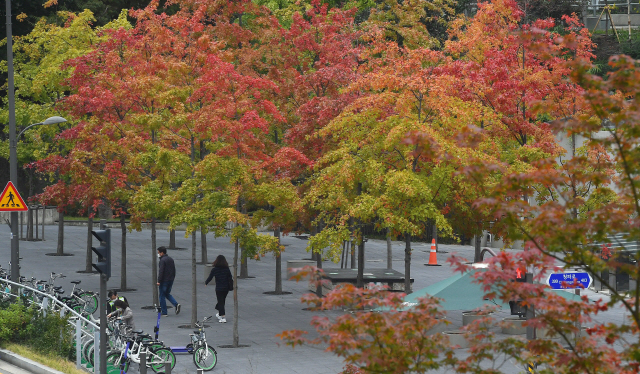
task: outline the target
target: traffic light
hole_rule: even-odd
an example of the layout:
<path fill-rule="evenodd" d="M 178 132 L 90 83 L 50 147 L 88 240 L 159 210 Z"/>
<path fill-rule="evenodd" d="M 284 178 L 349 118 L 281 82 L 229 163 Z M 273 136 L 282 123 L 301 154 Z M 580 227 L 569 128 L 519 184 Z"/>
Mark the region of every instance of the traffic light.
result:
<path fill-rule="evenodd" d="M 515 281 L 518 282 L 526 282 L 526 268 L 522 267 L 517 267 L 516 270 L 516 277 Z"/>
<path fill-rule="evenodd" d="M 105 230 L 92 230 L 92 235 L 99 241 L 99 245 L 97 248 L 92 246 L 92 250 L 98 255 L 98 262 L 92 265 L 98 272 L 105 275 L 108 280 L 111 275 L 111 241 L 110 228 Z"/>
<path fill-rule="evenodd" d="M 511 315 L 517 315 L 521 318 L 525 318 L 525 317 L 527 313 L 527 306 L 524 305 L 522 300 L 517 300 L 519 301 L 509 301 L 509 303 Z"/>

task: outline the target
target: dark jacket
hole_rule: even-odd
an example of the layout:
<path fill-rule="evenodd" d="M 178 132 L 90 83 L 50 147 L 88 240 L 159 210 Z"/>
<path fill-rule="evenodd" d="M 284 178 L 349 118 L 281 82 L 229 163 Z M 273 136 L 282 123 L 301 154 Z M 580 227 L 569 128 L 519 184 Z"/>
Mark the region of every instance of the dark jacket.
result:
<path fill-rule="evenodd" d="M 160 283 L 174 281 L 176 273 L 174 261 L 172 258 L 167 255 L 163 255 L 160 259 L 159 263 L 158 282 L 156 283 Z"/>
<path fill-rule="evenodd" d="M 230 282 L 233 278 L 229 268 L 227 267 L 213 267 L 211 271 L 209 276 L 205 282 L 207 285 L 215 276 L 216 287 L 216 291 L 229 291 Z"/>

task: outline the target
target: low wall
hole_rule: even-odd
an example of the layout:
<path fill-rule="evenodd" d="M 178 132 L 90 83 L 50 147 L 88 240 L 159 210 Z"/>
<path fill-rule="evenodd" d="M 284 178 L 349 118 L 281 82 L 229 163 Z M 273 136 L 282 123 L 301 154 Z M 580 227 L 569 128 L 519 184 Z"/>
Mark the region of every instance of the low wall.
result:
<path fill-rule="evenodd" d="M 598 24 L 597 30 L 605 30 L 605 15 L 603 15 L 598 23 L 599 16 L 590 16 L 586 17 L 585 26 L 592 32 L 597 22 Z M 626 14 L 612 14 L 611 20 L 608 24 L 611 29 L 611 22 L 617 29 L 624 28 L 628 28 L 628 18 Z M 630 14 L 631 22 L 631 27 L 636 28 L 640 27 L 640 14 Z"/>
<path fill-rule="evenodd" d="M 43 221 L 43 211 L 44 211 L 44 225 L 57 225 L 59 216 L 56 207 L 47 207 L 44 209 L 40 206 L 37 210 L 34 205 L 33 212 L 33 223 L 35 226 L 37 214 L 38 226 L 42 225 Z M 64 226 L 87 226 L 87 220 L 82 220 L 78 221 L 74 220 L 64 220 Z M 24 225 L 24 231 L 25 230 L 28 222 L 28 212 L 18 212 L 18 223 Z M 120 223 L 119 219 L 107 219 L 107 226 L 111 228 L 120 228 Z M 169 230 L 169 222 L 165 221 L 156 222 L 156 230 Z M 10 212 L 0 212 L 0 223 L 6 223 L 5 219 L 10 221 Z M 272 231 L 271 225 L 262 225 L 257 228 L 259 232 L 265 232 Z M 186 231 L 186 225 L 184 224 L 174 228 L 178 231 Z M 151 223 L 142 223 L 142 229 L 151 229 Z M 96 217 L 93 221 L 94 227 L 99 227 L 100 219 Z M 226 227 L 229 231 L 234 227 L 232 222 L 228 222 Z M 127 219 L 127 225 L 130 223 Z"/>
<path fill-rule="evenodd" d="M 58 215 L 56 207 L 46 207 L 44 210 L 44 225 L 52 225 L 57 223 Z M 37 207 L 33 206 L 32 208 L 34 216 L 34 225 L 35 223 L 37 213 L 38 219 L 38 225 L 42 224 L 43 215 L 43 211 L 42 206 Z M 28 212 L 18 212 L 19 223 L 26 225 L 28 220 Z M 0 212 L 0 222 L 5 224 L 6 220 L 10 220 L 10 212 Z"/>

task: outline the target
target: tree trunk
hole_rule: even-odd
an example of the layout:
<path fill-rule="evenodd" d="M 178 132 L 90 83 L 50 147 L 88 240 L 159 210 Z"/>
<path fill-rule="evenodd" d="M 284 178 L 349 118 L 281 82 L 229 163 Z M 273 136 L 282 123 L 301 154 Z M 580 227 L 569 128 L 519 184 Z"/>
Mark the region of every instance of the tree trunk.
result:
<path fill-rule="evenodd" d="M 201 231 L 201 263 L 203 264 L 207 264 L 208 262 L 207 244 L 206 237 L 206 232 L 204 228 L 202 228 Z"/>
<path fill-rule="evenodd" d="M 355 244 L 354 240 L 351 240 L 350 243 L 350 250 L 351 258 L 350 265 L 351 269 L 355 269 L 356 267 L 355 263 L 356 261 L 356 257 Z"/>
<path fill-rule="evenodd" d="M 120 217 L 121 231 L 121 237 L 122 235 L 121 242 L 121 281 L 120 290 L 123 291 L 127 290 L 126 277 L 126 233 L 127 231 L 126 226 L 126 222 L 124 213 L 122 213 Z"/>
<path fill-rule="evenodd" d="M 33 239 L 33 222 L 34 224 L 33 210 L 31 209 L 30 208 L 28 212 L 27 231 L 27 239 L 28 241 L 32 241 Z"/>
<path fill-rule="evenodd" d="M 245 248 L 241 248 L 241 268 L 240 277 L 241 279 L 245 279 L 249 277 L 248 272 L 248 256 L 246 252 Z M 242 200 L 242 205 L 241 210 L 243 215 L 247 214 L 246 206 Z"/>
<path fill-rule="evenodd" d="M 91 211 L 89 208 L 89 215 L 87 227 L 87 241 L 86 254 L 85 273 L 92 273 L 92 239 L 93 219 L 91 216 Z"/>
<path fill-rule="evenodd" d="M 42 221 L 41 230 L 42 230 L 41 235 L 41 240 L 44 241 L 45 239 L 44 232 L 45 234 L 45 221 L 46 209 L 46 205 L 43 205 Z"/>
<path fill-rule="evenodd" d="M 176 233 L 174 229 L 172 229 L 171 231 L 170 229 L 169 247 L 167 248 L 171 249 L 175 249 L 176 247 Z"/>
<path fill-rule="evenodd" d="M 604 11 L 605 15 L 605 33 L 608 37 L 609 33 L 609 27 L 608 4 L 608 0 L 605 0 L 605 7 Z"/>
<path fill-rule="evenodd" d="M 282 261 L 281 254 L 280 251 L 276 257 L 276 270 L 275 289 L 275 293 L 278 294 L 282 294 Z M 278 238 L 278 245 L 280 245 L 280 229 L 278 226 L 274 231 L 274 236 Z"/>
<path fill-rule="evenodd" d="M 236 238 L 234 249 L 233 271 L 234 285 L 233 295 L 234 307 L 234 312 L 233 335 L 233 347 L 239 347 L 239 337 L 238 322 L 239 316 L 238 307 L 238 291 L 239 285 L 237 281 L 238 277 L 237 271 L 238 265 L 239 243 Z"/>
<path fill-rule="evenodd" d="M 405 280 L 404 285 L 405 291 L 406 295 L 411 293 L 411 268 L 410 270 L 411 262 L 411 234 L 407 233 L 405 235 Z"/>
<path fill-rule="evenodd" d="M 155 218 L 152 218 L 151 223 L 151 235 L 152 257 L 152 288 L 153 306 L 159 306 L 159 292 L 157 284 L 158 274 L 158 268 L 156 234 L 156 223 Z"/>
<path fill-rule="evenodd" d="M 480 222 L 478 225 L 478 231 L 476 235 L 475 236 L 475 244 L 474 259 L 474 263 L 476 263 L 480 262 L 481 246 L 481 239 L 483 234 L 482 230 L 482 226 Z"/>
<path fill-rule="evenodd" d="M 58 214 L 59 215 L 58 220 L 59 221 L 58 228 L 57 254 L 57 255 L 61 255 L 60 256 L 64 254 L 64 211 L 59 211 Z"/>
<path fill-rule="evenodd" d="M 39 231 L 38 233 L 39 221 L 38 214 L 39 210 L 39 206 L 37 205 L 36 204 L 35 211 L 35 239 L 38 240 L 39 238 Z"/>
<path fill-rule="evenodd" d="M 363 234 L 360 238 L 360 243 L 358 246 L 358 260 L 357 258 L 358 267 L 356 285 L 359 289 L 364 287 L 364 255 L 365 245 L 364 236 Z"/>
<path fill-rule="evenodd" d="M 315 253 L 316 259 L 315 257 L 316 263 L 317 270 L 318 269 L 322 269 L 323 264 L 322 263 L 322 254 L 320 253 Z M 316 294 L 319 298 L 323 296 L 323 287 L 321 283 L 322 282 L 318 282 L 317 286 L 316 287 Z M 321 280 L 319 278 L 318 281 L 319 281 Z"/>
<path fill-rule="evenodd" d="M 197 288 L 196 265 L 196 231 L 192 231 L 192 253 L 191 264 L 192 278 L 191 276 L 192 284 L 192 289 L 191 296 L 192 300 L 191 325 L 192 328 L 196 328 L 197 316 Z"/>
<path fill-rule="evenodd" d="M 392 269 L 393 265 L 392 264 L 392 246 L 390 230 L 391 229 L 387 228 L 386 236 L 387 248 L 387 269 Z"/>

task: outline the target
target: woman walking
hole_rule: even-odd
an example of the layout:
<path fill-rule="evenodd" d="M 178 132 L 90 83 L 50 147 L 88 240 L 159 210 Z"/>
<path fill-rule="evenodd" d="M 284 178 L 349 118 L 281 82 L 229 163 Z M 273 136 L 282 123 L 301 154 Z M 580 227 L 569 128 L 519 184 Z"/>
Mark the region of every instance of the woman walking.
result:
<path fill-rule="evenodd" d="M 233 278 L 227 261 L 223 255 L 219 255 L 213 263 L 213 267 L 208 278 L 205 282 L 205 286 L 215 277 L 217 303 L 215 307 L 218 312 L 216 315 L 220 323 L 226 323 L 225 312 L 225 301 L 229 291 L 233 291 Z"/>

